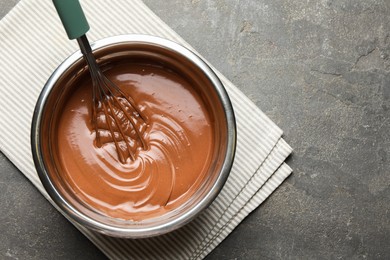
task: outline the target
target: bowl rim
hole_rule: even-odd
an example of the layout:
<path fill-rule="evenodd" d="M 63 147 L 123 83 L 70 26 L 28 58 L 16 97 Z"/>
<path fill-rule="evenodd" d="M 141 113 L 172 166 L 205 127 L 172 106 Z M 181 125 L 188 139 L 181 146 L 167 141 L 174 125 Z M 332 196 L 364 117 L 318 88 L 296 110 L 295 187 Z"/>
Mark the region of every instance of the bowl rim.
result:
<path fill-rule="evenodd" d="M 227 125 L 227 137 L 226 154 L 219 175 L 206 195 L 193 207 L 178 217 L 166 223 L 150 227 L 143 227 L 137 226 L 137 228 L 112 226 L 98 221 L 82 213 L 74 207 L 57 191 L 46 170 L 41 146 L 40 133 L 42 118 L 46 102 L 54 85 L 57 81 L 73 64 L 82 59 L 82 55 L 79 50 L 73 53 L 60 64 L 51 75 L 41 91 L 34 110 L 31 128 L 31 145 L 34 164 L 44 188 L 63 214 L 69 219 L 74 221 L 83 226 L 105 234 L 118 237 L 133 238 L 137 238 L 148 237 L 163 234 L 174 230 L 188 223 L 193 219 L 212 203 L 222 189 L 228 177 L 232 167 L 234 159 L 236 146 L 236 125 L 233 107 L 225 88 L 216 74 L 205 61 L 192 51 L 185 47 L 175 42 L 163 38 L 147 35 L 134 34 L 130 35 L 121 35 L 105 38 L 92 43 L 91 47 L 93 51 L 115 44 L 122 44 L 128 42 L 154 44 L 168 49 L 186 58 L 196 65 L 208 78 L 214 87 L 224 109 Z"/>

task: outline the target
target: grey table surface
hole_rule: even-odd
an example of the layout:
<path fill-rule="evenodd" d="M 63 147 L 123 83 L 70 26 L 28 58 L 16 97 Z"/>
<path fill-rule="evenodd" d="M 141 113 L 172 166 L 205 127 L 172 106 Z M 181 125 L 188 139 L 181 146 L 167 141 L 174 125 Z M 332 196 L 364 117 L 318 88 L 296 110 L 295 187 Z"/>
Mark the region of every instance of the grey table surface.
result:
<path fill-rule="evenodd" d="M 285 138 L 295 150 L 288 162 L 295 172 L 269 199 L 243 221 L 226 240 L 209 255 L 207 259 L 390 259 L 390 25 L 390 0 L 320 0 L 316 1 L 268 0 L 231 1 L 225 0 L 143 0 L 146 4 L 244 92 L 261 109 L 284 130 Z M 0 259 L 105 259 L 101 252 L 58 213 L 8 160 L 4 155 L 0 153 Z M 19 1 L 0 0 L 0 19 Z"/>

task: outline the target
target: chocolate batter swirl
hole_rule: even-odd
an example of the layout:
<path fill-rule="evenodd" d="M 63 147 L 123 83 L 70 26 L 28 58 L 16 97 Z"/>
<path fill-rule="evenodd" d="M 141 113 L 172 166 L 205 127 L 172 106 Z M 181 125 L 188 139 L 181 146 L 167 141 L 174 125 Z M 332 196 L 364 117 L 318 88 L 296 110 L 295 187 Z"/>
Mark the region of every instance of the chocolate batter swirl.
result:
<path fill-rule="evenodd" d="M 148 119 L 148 127 L 142 126 L 147 146 L 146 150 L 136 150 L 136 161 L 128 160 L 126 164 L 119 163 L 114 145 L 110 136 L 106 135 L 101 148 L 95 145 L 95 135 L 91 123 L 91 81 L 85 80 L 70 97 L 62 113 L 58 129 L 58 155 L 64 178 L 77 197 L 92 208 L 106 215 L 118 218 L 139 221 L 158 216 L 181 205 L 190 198 L 205 179 L 213 151 L 213 126 L 206 107 L 201 98 L 186 79 L 161 67 L 147 64 L 123 64 L 104 72 L 107 76 L 125 92 L 130 93 L 141 110 Z M 104 128 L 100 129 L 104 134 Z"/>

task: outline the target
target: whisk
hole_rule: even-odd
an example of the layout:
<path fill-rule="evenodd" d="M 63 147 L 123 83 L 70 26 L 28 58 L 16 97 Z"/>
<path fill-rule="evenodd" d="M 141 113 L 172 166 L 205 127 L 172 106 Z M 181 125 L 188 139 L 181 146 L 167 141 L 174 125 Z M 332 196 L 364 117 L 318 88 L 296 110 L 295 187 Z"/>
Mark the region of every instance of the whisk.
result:
<path fill-rule="evenodd" d="M 68 36 L 70 40 L 77 39 L 80 49 L 87 64 L 92 78 L 92 106 L 91 110 L 92 118 L 92 126 L 95 133 L 95 142 L 97 147 L 103 147 L 103 140 L 111 140 L 115 145 L 120 163 L 126 163 L 127 159 L 135 160 L 136 153 L 138 148 L 147 149 L 143 134 L 147 126 L 146 118 L 137 107 L 133 99 L 125 93 L 112 81 L 103 74 L 92 52 L 90 44 L 85 34 L 89 29 L 89 25 L 78 0 L 52 0 L 63 24 Z"/>

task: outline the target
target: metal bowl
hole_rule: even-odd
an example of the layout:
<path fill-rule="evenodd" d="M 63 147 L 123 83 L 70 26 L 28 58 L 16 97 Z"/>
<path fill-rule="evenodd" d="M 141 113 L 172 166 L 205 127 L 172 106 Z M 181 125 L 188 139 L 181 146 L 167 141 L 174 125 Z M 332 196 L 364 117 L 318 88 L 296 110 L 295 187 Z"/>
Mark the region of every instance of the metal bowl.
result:
<path fill-rule="evenodd" d="M 66 185 L 66 180 L 61 179 L 61 171 L 57 165 L 57 159 L 53 155 L 51 145 L 53 141 L 53 130 L 56 126 L 56 116 L 63 106 L 72 85 L 82 73 L 86 73 L 85 65 L 82 55 L 79 51 L 73 54 L 68 58 L 56 69 L 47 82 L 42 91 L 37 102 L 33 117 L 31 136 L 32 152 L 35 165 L 41 181 L 49 195 L 67 217 L 83 226 L 111 236 L 131 238 L 149 237 L 166 233 L 179 228 L 194 218 L 214 200 L 222 188 L 228 176 L 232 166 L 235 152 L 236 136 L 236 128 L 234 114 L 230 100 L 221 82 L 209 66 L 198 56 L 184 47 L 171 41 L 157 37 L 142 35 L 122 35 L 99 40 L 92 45 L 95 57 L 102 62 L 125 57 L 131 58 L 135 55 L 158 59 L 161 64 L 167 64 L 176 68 L 184 73 L 191 73 L 190 77 L 195 77 L 204 83 L 197 87 L 203 98 L 211 105 L 210 111 L 215 121 L 214 133 L 216 134 L 214 157 L 207 177 L 202 184 L 188 202 L 176 209 L 161 216 L 136 222 L 109 217 L 91 209 L 79 200 Z"/>

